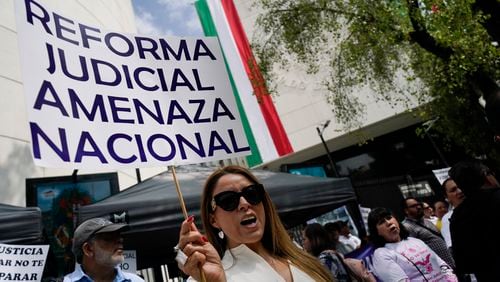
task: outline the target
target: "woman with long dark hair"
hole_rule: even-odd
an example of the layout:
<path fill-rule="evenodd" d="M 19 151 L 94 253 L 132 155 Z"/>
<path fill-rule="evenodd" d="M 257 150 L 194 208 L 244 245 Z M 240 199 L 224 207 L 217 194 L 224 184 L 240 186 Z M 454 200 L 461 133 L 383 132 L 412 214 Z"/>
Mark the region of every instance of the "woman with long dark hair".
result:
<path fill-rule="evenodd" d="M 410 237 L 408 232 L 405 228 L 392 214 L 388 209 L 382 208 L 373 208 L 368 216 L 369 237 L 371 242 L 376 248 L 373 257 L 373 268 L 375 276 L 383 281 L 458 281 L 451 267 L 445 262 L 422 241 L 416 238 Z"/>

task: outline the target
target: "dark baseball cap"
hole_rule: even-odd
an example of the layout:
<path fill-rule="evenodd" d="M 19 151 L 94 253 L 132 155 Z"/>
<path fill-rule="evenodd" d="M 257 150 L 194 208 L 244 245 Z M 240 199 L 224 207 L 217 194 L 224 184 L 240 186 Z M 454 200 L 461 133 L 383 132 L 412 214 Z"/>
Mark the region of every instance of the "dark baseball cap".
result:
<path fill-rule="evenodd" d="M 72 250 L 74 254 L 79 253 L 83 244 L 90 239 L 93 235 L 102 233 L 106 233 L 120 231 L 125 231 L 130 229 L 127 224 L 119 223 L 114 223 L 104 218 L 93 218 L 85 221 L 79 225 L 76 229 L 74 233 Z"/>

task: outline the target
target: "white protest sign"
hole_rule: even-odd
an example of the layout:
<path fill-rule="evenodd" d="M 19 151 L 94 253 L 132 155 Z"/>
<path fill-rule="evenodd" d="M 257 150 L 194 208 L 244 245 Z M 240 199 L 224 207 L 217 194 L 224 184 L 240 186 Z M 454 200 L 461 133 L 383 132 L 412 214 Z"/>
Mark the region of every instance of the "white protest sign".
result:
<path fill-rule="evenodd" d="M 137 269 L 136 251 L 134 250 L 125 250 L 123 251 L 124 257 L 124 262 L 119 265 L 119 266 L 121 269 L 123 271 L 131 273 L 136 273 Z"/>
<path fill-rule="evenodd" d="M 15 245 L 1 244 L 0 242 L 0 281 L 41 281 L 44 267 L 49 248 L 49 245 Z"/>
<path fill-rule="evenodd" d="M 45 167 L 86 168 L 100 167 L 105 168 L 163 166 L 196 163 L 248 155 L 250 151 L 241 123 L 238 109 L 231 88 L 217 37 L 186 38 L 134 35 L 104 30 L 53 11 L 46 4 L 28 0 L 15 1 L 17 28 L 21 57 L 23 80 L 34 161 L 36 165 Z"/>
<path fill-rule="evenodd" d="M 441 185 L 442 185 L 444 181 L 448 178 L 449 178 L 448 172 L 450 169 L 450 167 L 446 167 L 448 168 L 436 169 L 438 170 L 432 170 L 432 171 L 440 184 Z"/>

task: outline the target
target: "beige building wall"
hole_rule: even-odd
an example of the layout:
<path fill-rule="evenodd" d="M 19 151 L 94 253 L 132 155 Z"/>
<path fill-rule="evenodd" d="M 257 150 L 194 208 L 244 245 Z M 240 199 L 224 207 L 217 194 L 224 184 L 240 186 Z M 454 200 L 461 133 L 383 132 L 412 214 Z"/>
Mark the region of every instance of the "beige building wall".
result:
<path fill-rule="evenodd" d="M 0 141 L 0 203 L 25 206 L 25 178 L 57 176 L 67 176 L 73 173 L 69 170 L 40 168 L 34 165 L 31 154 L 29 135 L 21 74 L 14 8 L 14 1 L 22 0 L 0 0 L 0 7 Z M 136 28 L 131 0 L 35 0 L 41 3 L 64 16 L 67 16 L 87 24 L 105 29 L 131 33 L 136 33 Z M 135 169 L 119 171 L 120 189 L 131 186 L 137 182 Z M 158 168 L 156 169 L 141 169 L 142 180 L 167 168 Z M 79 170 L 78 174 L 109 172 L 105 171 Z"/>

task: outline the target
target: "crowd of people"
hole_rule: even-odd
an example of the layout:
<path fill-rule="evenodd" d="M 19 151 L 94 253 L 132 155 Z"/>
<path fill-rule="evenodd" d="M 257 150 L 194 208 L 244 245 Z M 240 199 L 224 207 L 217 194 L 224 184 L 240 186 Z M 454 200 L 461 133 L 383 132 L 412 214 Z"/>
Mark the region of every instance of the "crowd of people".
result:
<path fill-rule="evenodd" d="M 500 274 L 496 274 L 496 266 L 500 266 L 500 241 L 493 236 L 500 214 L 500 186 L 489 169 L 477 161 L 460 162 L 451 168 L 448 179 L 441 185 L 446 201 L 435 201 L 434 207 L 413 197 L 407 197 L 401 202 L 405 217 L 401 222 L 392 211 L 383 207 L 372 208 L 368 216 L 368 239 L 362 240 L 351 233 L 348 222 L 343 221 L 331 222 L 325 224 L 313 223 L 306 225 L 302 233 L 302 247 L 295 243 L 282 223 L 266 189 L 249 170 L 239 166 L 228 166 L 216 170 L 206 181 L 201 202 L 202 229 L 197 228 L 191 215 L 180 225 L 179 240 L 176 249 L 178 266 L 189 277 L 189 281 L 458 281 L 500 281 Z M 139 276 L 121 272 L 117 265 L 123 258 L 123 248 L 120 233 L 128 228 L 125 224 L 112 223 L 104 219 L 97 218 L 85 221 L 75 231 L 73 248 L 77 261 L 76 270 L 65 277 L 65 281 L 143 281 Z M 368 258 L 350 258 L 349 254 L 368 246 L 373 249 Z"/>

